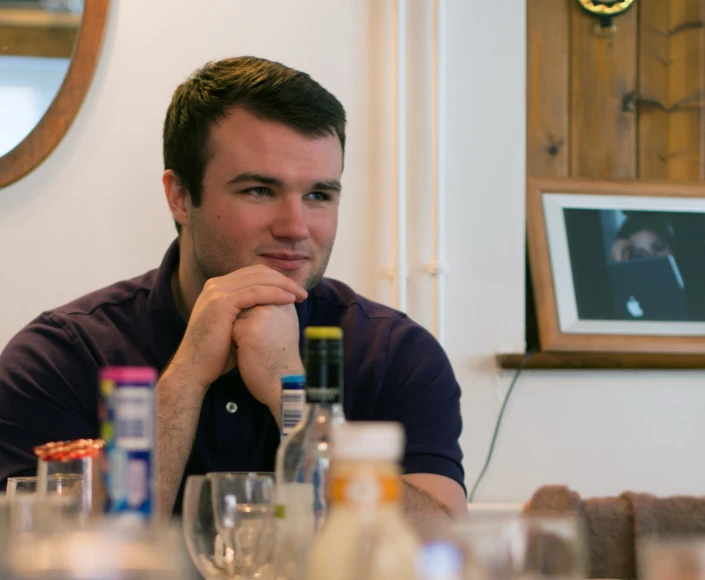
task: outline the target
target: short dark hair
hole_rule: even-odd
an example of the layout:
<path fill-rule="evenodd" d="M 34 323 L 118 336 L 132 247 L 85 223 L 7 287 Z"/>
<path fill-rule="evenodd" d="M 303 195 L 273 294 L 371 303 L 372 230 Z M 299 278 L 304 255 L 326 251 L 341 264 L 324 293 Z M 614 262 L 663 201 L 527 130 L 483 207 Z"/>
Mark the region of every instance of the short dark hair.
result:
<path fill-rule="evenodd" d="M 244 56 L 211 62 L 196 71 L 184 82 L 177 87 L 167 111 L 163 131 L 163 146 L 164 168 L 174 172 L 188 192 L 194 205 L 199 206 L 201 202 L 203 179 L 208 158 L 208 138 L 210 126 L 227 116 L 233 107 L 239 106 L 262 118 L 279 122 L 310 137 L 338 136 L 344 154 L 345 140 L 346 112 L 339 100 L 307 74 L 279 63 L 251 56 Z"/>

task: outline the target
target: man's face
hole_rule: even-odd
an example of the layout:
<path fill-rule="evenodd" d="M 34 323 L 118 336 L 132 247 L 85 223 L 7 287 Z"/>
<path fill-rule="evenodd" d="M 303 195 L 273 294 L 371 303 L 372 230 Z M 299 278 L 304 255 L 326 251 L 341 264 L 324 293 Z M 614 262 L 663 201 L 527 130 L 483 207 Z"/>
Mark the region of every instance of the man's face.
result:
<path fill-rule="evenodd" d="M 241 108 L 235 108 L 229 116 L 211 127 L 209 135 L 209 158 L 204 174 L 201 205 L 197 208 L 189 204 L 188 226 L 181 234 L 191 236 L 194 259 L 205 279 L 223 275 L 250 265 L 263 264 L 286 275 L 309 291 L 322 278 L 330 257 L 336 233 L 342 169 L 342 149 L 337 135 L 314 138 L 307 137 L 280 123 L 261 119 Z"/>
<path fill-rule="evenodd" d="M 667 256 L 671 254 L 671 249 L 667 242 L 663 240 L 660 235 L 650 230 L 645 229 L 634 233 L 629 237 L 630 247 L 629 257 L 632 258 Z"/>

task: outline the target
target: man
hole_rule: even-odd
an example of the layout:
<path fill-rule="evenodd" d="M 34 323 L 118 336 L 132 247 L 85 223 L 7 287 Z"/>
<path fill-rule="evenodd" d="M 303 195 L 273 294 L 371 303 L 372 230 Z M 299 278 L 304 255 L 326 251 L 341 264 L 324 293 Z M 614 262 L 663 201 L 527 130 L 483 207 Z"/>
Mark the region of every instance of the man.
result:
<path fill-rule="evenodd" d="M 675 244 L 674 226 L 672 225 L 670 216 L 664 212 L 642 212 L 628 212 L 625 220 L 622 224 L 611 247 L 611 260 L 616 261 L 623 261 L 637 258 L 662 257 L 674 254 Z"/>
<path fill-rule="evenodd" d="M 32 446 L 49 441 L 97 436 L 96 375 L 103 365 L 150 365 L 161 371 L 156 390 L 159 467 L 157 478 L 161 512 L 179 509 L 185 475 L 213 471 L 271 471 L 279 436 L 281 375 L 303 372 L 300 350 L 303 328 L 314 324 L 343 327 L 345 355 L 344 409 L 349 420 L 391 420 L 403 422 L 407 434 L 403 504 L 417 524 L 439 515 L 464 513 L 465 505 L 459 436 L 461 429 L 458 386 L 444 352 L 431 335 L 402 314 L 358 296 L 344 284 L 323 278 L 336 234 L 345 138 L 345 111 L 336 98 L 305 74 L 263 59 L 244 57 L 209 63 L 176 89 L 164 123 L 164 191 L 179 234 L 157 270 L 96 292 L 40 316 L 18 334 L 0 356 L 0 479 L 33 471 Z"/>

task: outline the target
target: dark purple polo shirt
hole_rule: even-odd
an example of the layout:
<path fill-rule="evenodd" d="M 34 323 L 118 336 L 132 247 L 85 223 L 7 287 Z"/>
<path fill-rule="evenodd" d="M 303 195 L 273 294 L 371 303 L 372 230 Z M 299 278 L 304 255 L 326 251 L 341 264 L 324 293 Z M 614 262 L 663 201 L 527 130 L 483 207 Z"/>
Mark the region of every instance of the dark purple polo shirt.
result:
<path fill-rule="evenodd" d="M 56 309 L 44 313 L 19 332 L 0 354 L 0 487 L 4 487 L 8 476 L 33 474 L 37 465 L 31 447 L 50 441 L 98 437 L 97 372 L 104 365 L 148 365 L 162 371 L 179 345 L 187 326 L 175 305 L 169 280 L 179 262 L 178 245 L 173 243 L 158 269 L 97 291 Z M 462 426 L 459 403 L 460 390 L 444 351 L 430 333 L 401 313 L 360 296 L 340 282 L 325 278 L 297 308 L 301 331 L 311 325 L 341 326 L 344 333 L 345 380 L 344 409 L 348 420 L 387 420 L 403 422 L 408 440 L 402 469 L 407 473 L 429 473 L 445 475 L 465 485 L 458 440 Z M 235 369 L 213 383 L 205 396 L 191 456 L 186 467 L 186 475 L 218 471 L 272 471 L 280 434 L 269 408 L 254 400 Z"/>

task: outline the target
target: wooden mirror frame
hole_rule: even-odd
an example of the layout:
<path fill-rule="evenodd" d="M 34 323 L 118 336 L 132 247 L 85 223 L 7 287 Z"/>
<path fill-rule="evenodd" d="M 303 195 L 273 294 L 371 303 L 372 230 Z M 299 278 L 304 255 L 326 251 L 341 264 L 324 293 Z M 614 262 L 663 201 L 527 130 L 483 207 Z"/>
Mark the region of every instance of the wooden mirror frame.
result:
<path fill-rule="evenodd" d="M 53 101 L 41 119 L 28 135 L 16 147 L 0 158 L 0 189 L 22 178 L 39 165 L 53 150 L 65 135 L 77 115 L 92 80 L 101 46 L 110 0 L 88 0 L 85 5 L 70 64 L 66 75 Z"/>

